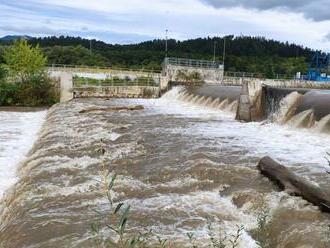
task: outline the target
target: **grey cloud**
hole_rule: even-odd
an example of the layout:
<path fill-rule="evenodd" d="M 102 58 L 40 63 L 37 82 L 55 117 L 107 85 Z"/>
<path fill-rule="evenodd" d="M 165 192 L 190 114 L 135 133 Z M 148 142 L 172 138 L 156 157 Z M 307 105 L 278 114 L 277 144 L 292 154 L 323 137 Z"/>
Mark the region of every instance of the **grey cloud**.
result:
<path fill-rule="evenodd" d="M 317 21 L 321 21 L 330 20 L 330 5 L 329 0 L 199 0 L 217 8 L 236 7 L 241 7 L 249 9 L 266 10 L 270 10 L 274 9 L 287 11 L 297 13 L 303 13 L 306 18 L 314 19 L 312 20 Z"/>

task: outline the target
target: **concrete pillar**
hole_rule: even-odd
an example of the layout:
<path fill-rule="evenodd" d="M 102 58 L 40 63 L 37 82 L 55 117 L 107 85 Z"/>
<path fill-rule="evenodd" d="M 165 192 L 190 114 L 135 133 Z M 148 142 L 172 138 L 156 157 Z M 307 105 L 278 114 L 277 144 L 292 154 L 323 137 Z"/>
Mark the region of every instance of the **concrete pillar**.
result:
<path fill-rule="evenodd" d="M 236 119 L 248 122 L 252 121 L 251 120 L 251 103 L 249 93 L 249 89 L 248 84 L 249 83 L 245 82 L 243 84 L 241 93 L 239 99 L 237 111 L 236 115 Z"/>
<path fill-rule="evenodd" d="M 73 99 L 73 77 L 72 73 L 66 72 L 61 72 L 59 76 L 60 78 L 60 83 L 61 93 L 60 102 L 65 102 L 70 100 Z"/>

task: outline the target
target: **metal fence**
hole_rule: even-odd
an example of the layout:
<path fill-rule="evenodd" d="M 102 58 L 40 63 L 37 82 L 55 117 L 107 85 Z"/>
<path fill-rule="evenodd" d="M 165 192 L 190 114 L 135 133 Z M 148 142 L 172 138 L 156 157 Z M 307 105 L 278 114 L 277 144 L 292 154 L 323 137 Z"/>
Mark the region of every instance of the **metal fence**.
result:
<path fill-rule="evenodd" d="M 220 63 L 216 61 L 202 60 L 188 59 L 180 58 L 168 57 L 170 58 L 165 58 L 165 62 L 164 60 L 165 65 L 181 66 L 186 67 L 202 68 L 213 69 L 222 69 L 223 67 L 224 66 Z"/>
<path fill-rule="evenodd" d="M 286 80 L 290 80 L 295 79 L 295 77 L 294 75 L 278 74 L 274 74 L 273 77 L 267 77 L 265 74 L 261 73 L 242 72 L 236 72 L 226 71 L 224 74 L 225 77 L 242 78 L 248 78 L 267 79 Z"/>
<path fill-rule="evenodd" d="M 105 79 L 101 79 L 84 77 L 74 76 L 73 79 L 73 86 L 74 88 L 85 87 L 99 87 L 108 86 L 106 87 L 113 86 L 111 87 L 120 86 L 142 86 L 159 87 L 160 83 L 160 77 L 157 78 L 153 77 L 139 77 L 133 78 L 127 77 L 123 78 L 115 77 L 109 77 Z"/>
<path fill-rule="evenodd" d="M 59 69 L 69 70 L 78 71 L 122 71 L 136 73 L 143 73 L 154 74 L 158 74 L 162 71 L 158 70 L 150 70 L 142 68 L 140 69 L 133 68 L 117 67 L 110 67 L 92 66 L 80 65 L 60 64 L 52 64 L 48 65 L 48 67 L 50 70 L 55 71 Z"/>

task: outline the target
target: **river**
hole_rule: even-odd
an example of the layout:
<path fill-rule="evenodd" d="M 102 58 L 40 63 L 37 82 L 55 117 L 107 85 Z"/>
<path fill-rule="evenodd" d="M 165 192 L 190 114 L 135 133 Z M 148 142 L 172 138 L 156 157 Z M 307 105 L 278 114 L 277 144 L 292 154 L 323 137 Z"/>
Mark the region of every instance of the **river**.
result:
<path fill-rule="evenodd" d="M 253 230 L 257 228 L 260 212 L 267 210 L 270 220 L 267 229 L 269 247 L 289 248 L 302 247 L 326 247 L 326 227 L 330 222 L 330 217 L 299 197 L 293 197 L 280 190 L 256 171 L 256 165 L 261 157 L 268 155 L 287 165 L 298 174 L 325 188 L 330 187 L 330 177 L 324 172 L 327 162 L 324 157 L 330 149 L 329 135 L 272 123 L 243 123 L 235 121 L 233 111 L 223 111 L 187 101 L 180 94 L 180 88 L 175 88 L 160 99 L 149 100 L 137 99 L 81 99 L 58 105 L 50 109 L 38 140 L 18 171 L 20 176 L 14 187 L 14 192 L 3 199 L 5 207 L 0 213 L 0 242 L 6 247 L 92 247 L 93 235 L 90 224 L 99 220 L 98 212 L 106 214 L 109 205 L 102 191 L 102 161 L 108 169 L 118 175 L 113 196 L 115 201 L 132 205 L 127 229 L 129 233 L 152 229 L 155 234 L 169 240 L 173 247 L 187 247 L 187 233 L 193 233 L 199 247 L 205 247 L 209 239 L 209 225 L 218 233 L 235 234 L 238 225 L 244 225 L 239 247 L 258 247 Z M 130 111 L 102 111 L 80 112 L 85 109 L 109 106 L 138 105 L 144 105 L 144 110 Z M 30 137 L 34 136 L 40 125 L 40 119 L 32 128 L 27 123 L 37 114 L 40 118 L 44 113 L 22 113 L 22 126 L 29 127 Z M 11 163 L 9 167 L 13 174 L 15 161 L 21 160 L 28 149 L 27 146 L 18 158 L 11 158 L 5 150 L 1 151 Z M 21 135 L 9 134 L 8 144 L 20 144 L 23 131 Z M 106 227 L 100 230 L 104 236 L 111 235 Z M 98 152 L 100 148 L 105 149 L 105 158 Z M 11 128 L 1 123 L 1 127 L 11 132 Z M 7 116 L 8 122 L 15 117 Z M 30 145 L 33 139 L 29 138 Z"/>

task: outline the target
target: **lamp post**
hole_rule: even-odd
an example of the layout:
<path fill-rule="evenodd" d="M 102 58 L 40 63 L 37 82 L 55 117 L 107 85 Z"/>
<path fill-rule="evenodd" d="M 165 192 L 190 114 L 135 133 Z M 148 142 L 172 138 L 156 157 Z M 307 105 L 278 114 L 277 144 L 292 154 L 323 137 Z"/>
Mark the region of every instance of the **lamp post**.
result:
<path fill-rule="evenodd" d="M 165 45 L 165 58 L 169 57 L 168 56 L 168 29 L 166 29 Z"/>
<path fill-rule="evenodd" d="M 89 41 L 89 48 L 91 54 L 92 52 L 92 38 L 90 37 L 88 37 Z"/>
<path fill-rule="evenodd" d="M 213 62 L 215 62 L 216 58 L 216 46 L 217 42 L 215 39 L 214 43 L 213 56 Z"/>
<path fill-rule="evenodd" d="M 226 49 L 226 38 L 224 37 L 223 51 L 223 67 L 225 63 Z"/>

